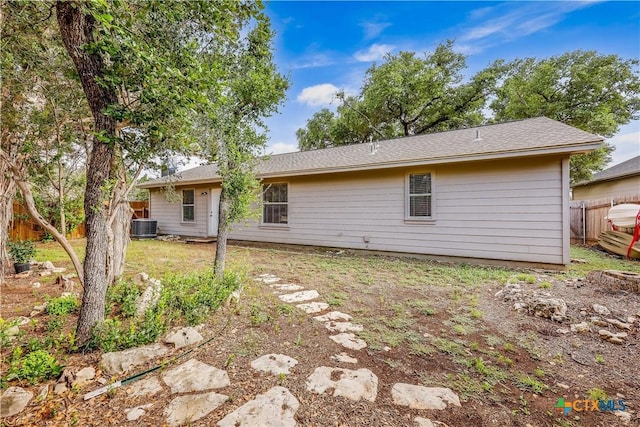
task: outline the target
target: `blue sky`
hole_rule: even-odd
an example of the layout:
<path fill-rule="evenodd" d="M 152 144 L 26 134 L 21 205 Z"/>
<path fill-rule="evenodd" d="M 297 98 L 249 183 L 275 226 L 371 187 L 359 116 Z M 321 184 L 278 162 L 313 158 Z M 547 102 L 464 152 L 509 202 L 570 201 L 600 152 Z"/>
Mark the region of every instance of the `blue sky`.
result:
<path fill-rule="evenodd" d="M 498 58 L 508 60 L 525 57 L 543 58 L 578 49 L 595 50 L 604 54 L 616 54 L 627 59 L 640 57 L 640 2 L 633 1 L 617 2 L 575 1 L 498 2 L 428 1 L 395 2 L 367 1 L 346 2 L 342 1 L 276 1 L 266 3 L 266 11 L 276 32 L 274 44 L 276 61 L 281 72 L 290 77 L 291 85 L 286 101 L 279 114 L 268 119 L 269 133 L 268 154 L 297 150 L 296 129 L 305 126 L 306 120 L 323 107 L 336 108 L 331 102 L 333 92 L 338 89 L 356 93 L 361 86 L 365 72 L 374 62 L 379 64 L 386 52 L 396 53 L 400 51 L 428 52 L 447 39 L 454 39 L 457 50 L 466 54 L 469 76 Z M 617 147 L 612 165 L 640 154 L 640 121 L 635 121 L 621 129 L 619 133 L 609 141 Z"/>

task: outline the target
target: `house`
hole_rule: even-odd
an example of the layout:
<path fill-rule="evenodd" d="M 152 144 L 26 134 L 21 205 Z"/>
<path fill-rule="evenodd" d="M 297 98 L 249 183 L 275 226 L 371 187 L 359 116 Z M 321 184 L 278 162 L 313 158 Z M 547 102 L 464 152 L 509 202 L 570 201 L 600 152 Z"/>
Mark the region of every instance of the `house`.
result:
<path fill-rule="evenodd" d="M 569 156 L 590 151 L 601 146 L 601 138 L 547 118 L 531 119 L 369 143 L 263 157 L 256 168 L 263 185 L 261 219 L 234 225 L 230 238 L 237 240 L 358 249 L 485 261 L 489 260 L 556 265 L 569 264 Z M 215 165 L 206 165 L 144 183 L 140 187 L 150 189 L 150 217 L 157 220 L 160 233 L 203 237 L 216 235 L 220 184 Z M 176 192 L 163 191 L 169 181 Z"/>
<path fill-rule="evenodd" d="M 574 184 L 572 187 L 573 200 L 588 200 L 609 198 L 610 199 L 631 195 L 640 195 L 640 155 L 631 159 L 594 174 L 591 180 Z"/>

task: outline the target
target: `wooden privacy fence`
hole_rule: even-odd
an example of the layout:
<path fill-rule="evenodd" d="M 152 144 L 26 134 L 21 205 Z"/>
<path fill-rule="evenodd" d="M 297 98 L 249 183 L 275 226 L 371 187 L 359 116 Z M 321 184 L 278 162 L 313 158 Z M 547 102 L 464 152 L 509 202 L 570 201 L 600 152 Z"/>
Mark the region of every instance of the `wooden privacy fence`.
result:
<path fill-rule="evenodd" d="M 570 202 L 570 221 L 571 243 L 593 244 L 597 243 L 599 234 L 604 231 L 611 230 L 611 226 L 607 222 L 605 218 L 610 208 L 613 206 L 625 203 L 629 203 L 640 204 L 640 192 L 636 194 L 630 194 L 613 198 L 606 198 L 591 200 L 575 200 Z"/>
<path fill-rule="evenodd" d="M 45 236 L 45 231 L 36 223 L 30 217 L 26 208 L 19 201 L 13 201 L 13 217 L 10 224 L 9 237 L 10 240 L 40 240 Z M 133 211 L 132 218 L 149 218 L 149 201 L 133 201 L 129 203 Z M 85 225 L 82 223 L 76 227 L 73 231 L 67 234 L 67 238 L 72 239 L 81 238 L 85 237 Z"/>

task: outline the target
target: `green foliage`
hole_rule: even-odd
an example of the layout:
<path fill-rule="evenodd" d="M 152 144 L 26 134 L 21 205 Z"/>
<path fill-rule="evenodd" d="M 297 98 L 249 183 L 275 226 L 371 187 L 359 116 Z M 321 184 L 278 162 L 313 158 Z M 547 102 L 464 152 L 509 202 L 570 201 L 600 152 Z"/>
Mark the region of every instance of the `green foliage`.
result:
<path fill-rule="evenodd" d="M 250 321 L 252 326 L 259 326 L 271 320 L 271 317 L 266 309 L 262 305 L 258 304 L 252 304 L 250 308 Z"/>
<path fill-rule="evenodd" d="M 495 113 L 495 119 L 499 121 L 544 116 L 560 121 L 588 132 L 608 137 L 613 136 L 621 126 L 637 118 L 640 110 L 640 80 L 637 69 L 639 63 L 638 59 L 626 60 L 615 55 L 606 55 L 591 51 L 583 51 L 579 50 L 540 60 L 533 58 L 517 59 L 507 65 L 506 79 L 497 92 L 496 98 L 491 104 L 491 108 Z M 592 172 L 601 170 L 610 159 L 609 155 L 614 148 L 606 143 L 602 148 L 591 153 L 572 157 L 571 162 L 571 181 L 577 182 L 589 179 Z"/>
<path fill-rule="evenodd" d="M 530 376 L 526 375 L 521 375 L 518 379 L 516 384 L 519 389 L 524 390 L 528 390 L 533 392 L 537 394 L 542 394 L 548 387 L 547 385 L 536 379 Z"/>
<path fill-rule="evenodd" d="M 47 302 L 46 312 L 50 315 L 64 316 L 77 311 L 80 307 L 80 303 L 78 299 L 75 295 L 68 295 L 64 296 L 58 297 L 52 299 Z"/>
<path fill-rule="evenodd" d="M 586 397 L 591 400 L 595 400 L 598 401 L 602 400 L 605 401 L 609 399 L 607 393 L 603 390 L 599 388 L 595 387 L 587 391 Z"/>
<path fill-rule="evenodd" d="M 22 351 L 21 347 L 16 347 L 12 355 L 12 359 L 7 374 L 6 380 L 25 380 L 32 384 L 36 384 L 41 381 L 51 378 L 57 378 L 60 374 L 63 368 L 58 362 L 56 358 L 47 351 L 43 350 L 37 350 L 29 353 L 22 357 Z"/>
<path fill-rule="evenodd" d="M 107 289 L 107 305 L 110 309 L 107 311 L 112 311 L 114 307 L 117 307 L 122 315 L 126 317 L 132 317 L 136 312 L 136 300 L 141 294 L 140 290 L 133 282 L 124 280 L 121 279 Z"/>
<path fill-rule="evenodd" d="M 27 263 L 34 256 L 35 252 L 35 248 L 32 241 L 28 240 L 23 240 L 19 241 L 8 242 L 8 253 L 13 259 L 15 263 L 22 264 Z"/>

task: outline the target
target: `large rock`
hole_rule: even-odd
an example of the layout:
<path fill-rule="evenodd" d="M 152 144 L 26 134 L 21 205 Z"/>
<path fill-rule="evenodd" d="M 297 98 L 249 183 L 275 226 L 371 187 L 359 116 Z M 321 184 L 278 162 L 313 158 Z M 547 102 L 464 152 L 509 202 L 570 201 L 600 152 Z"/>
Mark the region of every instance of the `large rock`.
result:
<path fill-rule="evenodd" d="M 152 308 L 156 306 L 159 300 L 162 288 L 161 282 L 157 279 L 152 278 L 147 281 L 150 283 L 142 294 L 137 298 L 136 303 L 136 316 L 140 317 L 143 316 L 147 309 Z"/>
<path fill-rule="evenodd" d="M 329 308 L 329 304 L 324 302 L 312 302 L 308 303 L 304 303 L 295 306 L 304 311 L 308 314 L 313 314 L 321 312 L 326 310 Z"/>
<path fill-rule="evenodd" d="M 17 414 L 24 410 L 24 409 L 33 397 L 34 394 L 20 387 L 9 387 L 0 397 L 0 417 L 9 417 Z"/>
<path fill-rule="evenodd" d="M 174 398 L 165 409 L 164 413 L 169 427 L 175 427 L 184 425 L 188 423 L 192 423 L 205 416 L 228 400 L 228 396 L 212 392 L 201 394 L 193 394 L 181 396 Z"/>
<path fill-rule="evenodd" d="M 177 349 L 203 341 L 202 335 L 198 332 L 196 328 L 192 327 L 184 327 L 170 333 L 164 338 L 164 342 L 170 344 L 174 344 L 175 348 Z"/>
<path fill-rule="evenodd" d="M 127 389 L 126 393 L 132 397 L 145 396 L 152 396 L 162 391 L 162 386 L 157 376 L 154 376 L 149 378 L 138 381 L 134 383 Z"/>
<path fill-rule="evenodd" d="M 134 367 L 146 364 L 150 361 L 168 354 L 168 348 L 161 344 L 156 343 L 150 345 L 129 349 L 123 351 L 107 353 L 103 354 L 101 362 L 105 372 L 110 375 L 117 375 L 125 373 Z"/>
<path fill-rule="evenodd" d="M 95 377 L 96 373 L 95 369 L 92 367 L 85 367 L 79 371 L 75 374 L 75 378 L 72 383 L 72 387 L 77 388 L 81 388 L 93 381 Z"/>
<path fill-rule="evenodd" d="M 251 362 L 251 367 L 257 371 L 266 372 L 276 375 L 284 374 L 286 375 L 290 374 L 290 369 L 299 363 L 297 360 L 288 356 L 281 354 L 267 354 Z"/>
<path fill-rule="evenodd" d="M 163 381 L 170 387 L 172 393 L 186 393 L 226 387 L 230 384 L 229 378 L 227 372 L 206 364 L 195 359 L 192 359 L 172 369 L 165 372 L 162 376 Z"/>
<path fill-rule="evenodd" d="M 299 407 L 299 401 L 292 395 L 288 389 L 279 386 L 271 389 L 265 393 L 257 395 L 255 399 L 248 402 L 229 414 L 216 424 L 220 427 L 252 427 L 256 426 L 267 427 L 288 427 L 296 426 L 296 422 L 294 418 L 295 414 Z"/>
<path fill-rule="evenodd" d="M 549 298 L 538 296 L 534 296 L 529 303 L 529 311 L 533 313 L 535 316 L 547 318 L 556 321 L 561 321 L 566 317 L 567 307 L 566 302 L 560 298 Z"/>
<path fill-rule="evenodd" d="M 394 404 L 402 406 L 407 406 L 413 409 L 418 409 L 441 410 L 445 409 L 449 404 L 460 407 L 461 406 L 459 398 L 451 389 L 440 387 L 426 387 L 402 383 L 396 383 L 392 389 L 392 396 Z"/>
<path fill-rule="evenodd" d="M 333 397 L 342 396 L 355 401 L 362 399 L 374 402 L 377 395 L 378 378 L 373 372 L 368 369 L 363 368 L 356 370 L 352 370 L 339 368 L 319 367 L 307 378 L 306 384 L 307 390 L 316 393 L 321 394 L 328 390 L 333 390 Z"/>

